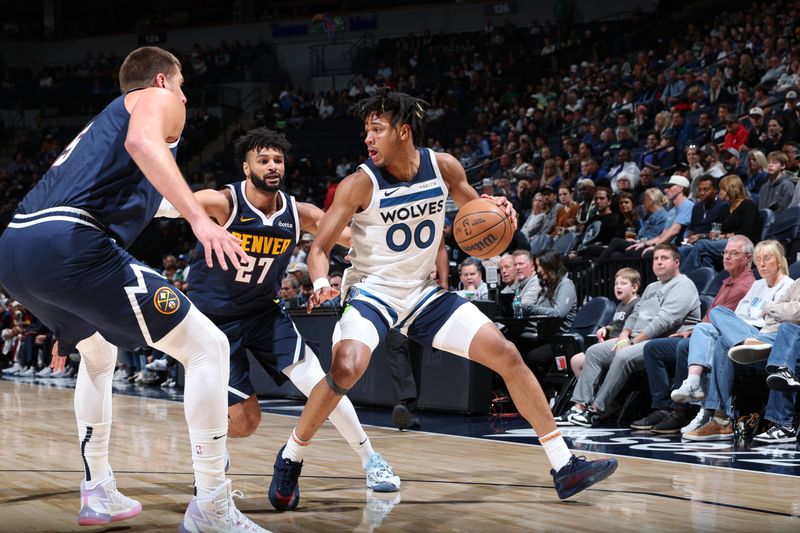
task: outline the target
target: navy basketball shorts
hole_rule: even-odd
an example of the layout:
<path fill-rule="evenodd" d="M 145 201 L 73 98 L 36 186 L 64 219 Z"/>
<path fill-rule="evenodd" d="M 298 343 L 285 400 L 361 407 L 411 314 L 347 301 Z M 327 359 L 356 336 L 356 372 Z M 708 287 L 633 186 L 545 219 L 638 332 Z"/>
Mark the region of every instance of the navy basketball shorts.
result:
<path fill-rule="evenodd" d="M 71 353 L 78 342 L 98 332 L 108 341 L 124 349 L 133 349 L 157 342 L 181 322 L 192 304 L 188 299 L 162 276 L 134 258 L 104 233 L 91 225 L 64 220 L 35 223 L 22 227 L 9 227 L 0 237 L 0 281 L 13 297 L 22 303 L 55 333 L 62 353 Z"/>
<path fill-rule="evenodd" d="M 228 405 L 232 406 L 243 401 L 255 393 L 250 377 L 250 362 L 247 356 L 248 350 L 255 359 L 273 379 L 277 385 L 283 384 L 288 378 L 281 372 L 286 368 L 303 360 L 306 355 L 304 341 L 290 318 L 278 306 L 243 317 L 223 317 L 215 315 L 207 315 L 227 336 L 230 346 L 230 372 L 228 390 Z"/>

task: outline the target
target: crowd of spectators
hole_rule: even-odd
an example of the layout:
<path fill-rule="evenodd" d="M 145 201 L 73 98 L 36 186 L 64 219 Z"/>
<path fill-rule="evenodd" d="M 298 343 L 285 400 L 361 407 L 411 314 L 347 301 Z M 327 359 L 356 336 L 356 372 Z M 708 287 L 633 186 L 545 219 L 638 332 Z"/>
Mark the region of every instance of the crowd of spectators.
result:
<path fill-rule="evenodd" d="M 425 34 L 381 41 L 374 59 L 348 89 L 311 94 L 289 85 L 267 98 L 253 116 L 242 121 L 241 132 L 252 123 L 304 136 L 332 121 L 341 129 L 353 102 L 386 86 L 422 97 L 429 102 L 430 128 L 419 144 L 451 153 L 461 161 L 479 192 L 507 196 L 521 216 L 511 253 L 497 260 L 502 282 L 499 290 L 513 296 L 512 307 L 525 314 L 561 318 L 559 329 L 565 332 L 587 298 L 598 296 L 597 287 L 578 287 L 582 264 L 591 269 L 607 260 L 629 261 L 641 276 L 620 276 L 644 292 L 623 320 L 604 341 L 586 352 L 572 407 L 559 421 L 589 427 L 608 417 L 617 395 L 633 373 L 646 370 L 652 386 L 648 342 L 672 335 L 693 341 L 712 325 L 724 333 L 718 307 L 750 318 L 747 338 L 759 334 L 758 319 L 771 324 L 768 334 L 796 318 L 783 308 L 795 305 L 796 291 L 788 290 L 765 264 L 772 259 L 783 265 L 794 256 L 772 240 L 759 244 L 767 219 L 800 204 L 798 181 L 800 45 L 794 26 L 799 3 L 779 2 L 689 22 L 680 38 L 665 36 L 652 46 L 635 49 L 649 25 L 638 15 L 618 24 L 602 23 L 564 30 L 545 23 L 520 28 L 510 23 L 469 34 Z M 674 368 L 700 366 L 707 382 L 691 371 L 674 388 L 673 402 L 702 401 L 706 391 L 716 393 L 696 418 L 680 407 L 666 407 L 663 390 L 653 396 L 654 415 L 635 422 L 637 429 L 688 434 L 697 440 L 723 440 L 733 437 L 730 382 L 735 371 L 723 356 L 736 343 L 721 333 L 705 344 L 712 360 L 678 359 Z M 302 152 L 288 159 L 287 189 L 301 199 L 326 207 L 338 181 L 363 158 L 363 154 L 326 154 L 324 160 Z M 445 229 L 451 261 L 460 267 L 450 286 L 474 297 L 483 290 L 482 265 L 462 255 Z M 548 338 L 534 325 L 514 339 L 540 376 L 552 361 L 552 351 L 541 347 Z M 702 295 L 686 274 L 705 265 L 730 276 L 705 313 L 701 313 Z M 774 409 L 766 415 L 773 426 L 758 437 L 766 443 L 795 437 L 794 422 L 785 413 L 790 398 L 769 396 Z M 309 240 L 303 240 L 280 292 L 284 300 L 300 306 L 308 288 L 302 256 Z M 190 253 L 192 239 L 180 222 L 160 222 L 149 230 L 175 254 Z M 193 188 L 213 187 L 239 178 L 237 169 L 225 165 L 190 176 Z M 781 360 L 768 370 L 775 383 L 794 394 L 793 362 Z M 772 293 L 758 305 L 745 297 L 755 282 L 751 270 L 753 259 Z M 41 166 L 58 154 L 58 145 L 47 146 L 47 133 L 37 143 Z M 180 289 L 182 281 L 177 269 L 169 274 Z M 31 164 L 24 156 L 11 163 L 20 167 Z M 15 185 L 21 194 L 26 186 L 24 178 Z M 353 138 L 360 126 L 350 120 Z"/>

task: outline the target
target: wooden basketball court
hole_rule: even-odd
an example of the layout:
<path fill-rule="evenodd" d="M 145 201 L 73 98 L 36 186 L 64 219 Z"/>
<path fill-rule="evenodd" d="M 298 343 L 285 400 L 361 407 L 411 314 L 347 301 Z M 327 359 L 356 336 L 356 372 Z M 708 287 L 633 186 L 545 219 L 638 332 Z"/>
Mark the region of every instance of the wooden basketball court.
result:
<path fill-rule="evenodd" d="M 246 439 L 229 440 L 234 488 L 246 493 L 237 506 L 262 526 L 276 532 L 315 531 L 655 531 L 800 531 L 800 477 L 623 457 L 616 475 L 568 502 L 559 502 L 552 487 L 548 463 L 542 450 L 534 446 L 373 427 L 366 427 L 376 449 L 383 453 L 403 479 L 400 493 L 376 496 L 367 492 L 358 459 L 330 424 L 323 427 L 307 456 L 301 481 L 302 498 L 298 512 L 277 513 L 265 499 L 274 458 L 297 418 L 265 413 L 258 434 Z M 86 531 L 76 524 L 82 470 L 72 406 L 73 390 L 20 382 L 0 381 L 0 531 Z M 115 395 L 111 459 L 121 491 L 141 501 L 144 509 L 140 517 L 97 531 L 175 531 L 191 496 L 192 482 L 188 436 L 180 402 Z"/>

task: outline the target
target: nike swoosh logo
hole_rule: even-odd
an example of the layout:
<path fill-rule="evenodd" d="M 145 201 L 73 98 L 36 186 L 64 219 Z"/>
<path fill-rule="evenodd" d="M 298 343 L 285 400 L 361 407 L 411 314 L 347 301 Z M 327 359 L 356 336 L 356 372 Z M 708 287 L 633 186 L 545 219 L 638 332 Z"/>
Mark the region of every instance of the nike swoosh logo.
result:
<path fill-rule="evenodd" d="M 255 220 L 257 218 L 253 217 L 248 218 L 246 217 L 240 217 L 239 221 L 243 223 L 244 223 Z"/>
<path fill-rule="evenodd" d="M 393 189 L 395 190 L 388 191 L 384 191 L 384 196 L 387 197 L 388 197 L 394 194 L 400 190 L 401 189 Z"/>
<path fill-rule="evenodd" d="M 213 440 L 217 440 L 222 438 L 226 436 L 228 434 L 222 434 L 224 435 L 217 436 L 213 436 L 212 438 Z"/>

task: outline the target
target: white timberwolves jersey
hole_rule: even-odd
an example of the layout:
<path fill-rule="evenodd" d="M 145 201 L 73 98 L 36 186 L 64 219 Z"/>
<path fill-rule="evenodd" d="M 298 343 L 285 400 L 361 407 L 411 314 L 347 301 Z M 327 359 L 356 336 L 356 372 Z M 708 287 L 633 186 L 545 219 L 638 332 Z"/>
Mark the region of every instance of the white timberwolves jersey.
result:
<path fill-rule="evenodd" d="M 371 202 L 365 210 L 355 214 L 351 225 L 353 245 L 350 255 L 352 267 L 347 270 L 343 285 L 348 287 L 354 283 L 365 282 L 383 287 L 388 292 L 402 298 L 402 293 L 421 286 L 430 279 L 430 274 L 435 268 L 435 262 L 443 231 L 446 200 L 448 196 L 448 188 L 442 177 L 435 158 L 435 151 L 417 148 L 420 158 L 420 165 L 416 176 L 408 182 L 397 180 L 380 169 L 370 160 L 359 167 L 371 177 L 373 185 Z"/>

